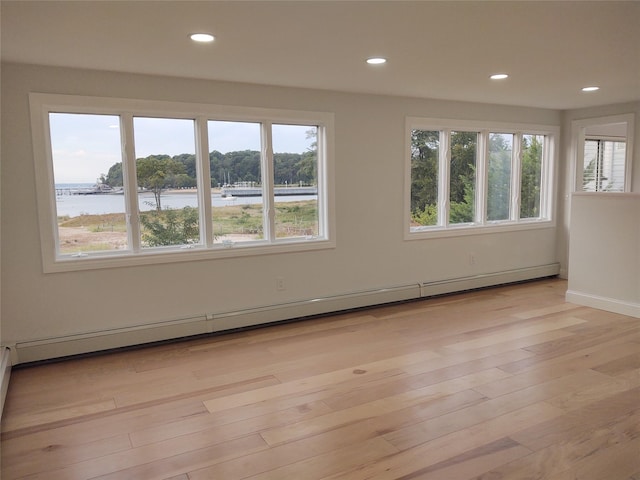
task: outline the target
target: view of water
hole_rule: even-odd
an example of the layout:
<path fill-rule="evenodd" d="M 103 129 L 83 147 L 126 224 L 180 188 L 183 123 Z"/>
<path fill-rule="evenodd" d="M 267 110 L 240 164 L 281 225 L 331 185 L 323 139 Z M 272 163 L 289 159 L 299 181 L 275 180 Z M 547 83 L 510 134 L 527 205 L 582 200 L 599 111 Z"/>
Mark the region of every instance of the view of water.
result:
<path fill-rule="evenodd" d="M 83 214 L 125 213 L 124 195 L 114 194 L 104 194 L 82 195 L 61 194 L 56 196 L 57 215 L 74 217 Z M 187 206 L 198 207 L 196 192 L 178 193 L 168 192 L 161 195 L 161 202 L 162 208 L 180 209 Z M 219 207 L 232 205 L 257 204 L 262 202 L 262 197 L 243 197 L 223 198 L 216 192 L 211 198 L 213 207 Z M 149 211 L 155 209 L 154 196 L 151 192 L 139 193 L 139 211 Z M 303 196 L 278 196 L 275 201 L 282 202 L 313 200 L 317 200 L 317 196 L 313 195 Z M 74 189 L 91 188 L 93 184 L 57 184 L 55 188 L 67 191 L 62 189 Z"/>

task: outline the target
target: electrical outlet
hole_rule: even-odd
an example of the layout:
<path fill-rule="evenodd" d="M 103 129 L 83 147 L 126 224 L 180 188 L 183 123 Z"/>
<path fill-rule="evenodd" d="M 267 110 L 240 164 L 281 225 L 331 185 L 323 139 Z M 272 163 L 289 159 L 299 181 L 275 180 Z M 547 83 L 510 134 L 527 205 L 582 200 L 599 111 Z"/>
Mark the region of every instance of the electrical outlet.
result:
<path fill-rule="evenodd" d="M 283 291 L 286 289 L 285 285 L 285 281 L 284 277 L 276 277 L 276 290 L 279 291 Z"/>

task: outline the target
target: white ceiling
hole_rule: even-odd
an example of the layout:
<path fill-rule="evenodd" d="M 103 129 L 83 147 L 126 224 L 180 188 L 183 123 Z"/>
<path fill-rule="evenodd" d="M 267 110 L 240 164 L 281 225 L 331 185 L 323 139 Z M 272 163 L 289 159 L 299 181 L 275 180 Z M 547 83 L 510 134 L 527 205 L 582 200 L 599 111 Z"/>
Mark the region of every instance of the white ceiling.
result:
<path fill-rule="evenodd" d="M 640 2 L 466 1 L 228 1 L 13 1 L 3 0 L 1 15 L 2 61 L 18 62 L 287 86 L 564 109 L 640 100 Z M 187 34 L 200 30 L 216 35 L 215 43 L 204 45 L 191 43 Z M 390 59 L 386 65 L 376 67 L 365 64 L 365 58 L 379 54 Z M 503 82 L 489 81 L 489 74 L 506 71 L 512 76 Z M 596 84 L 602 88 L 597 92 L 585 94 L 580 87 Z"/>

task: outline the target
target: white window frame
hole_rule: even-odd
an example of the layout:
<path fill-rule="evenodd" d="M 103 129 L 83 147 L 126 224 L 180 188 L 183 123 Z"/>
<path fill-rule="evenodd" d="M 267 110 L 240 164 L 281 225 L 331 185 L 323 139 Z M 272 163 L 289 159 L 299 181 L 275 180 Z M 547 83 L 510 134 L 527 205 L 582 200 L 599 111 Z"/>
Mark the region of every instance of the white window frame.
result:
<path fill-rule="evenodd" d="M 335 248 L 335 222 L 333 141 L 334 135 L 334 113 L 188 103 L 31 93 L 29 97 L 31 116 L 32 136 L 43 269 L 46 273 L 201 260 L 242 256 L 271 254 Z M 125 199 L 127 209 L 130 249 L 122 251 L 96 252 L 87 256 L 59 255 L 52 151 L 49 124 L 49 113 L 65 113 L 119 115 L 121 124 L 123 174 L 135 179 L 135 157 L 133 137 L 133 116 L 191 119 L 195 121 L 196 148 L 201 234 L 201 244 L 188 248 L 172 247 L 142 248 L 132 237 L 138 237 L 138 215 L 136 183 L 129 181 Z M 263 171 L 268 177 L 263 179 L 263 198 L 265 239 L 229 244 L 213 243 L 211 195 L 207 126 L 209 120 L 253 122 L 262 124 L 261 160 Z M 275 210 L 273 202 L 271 124 L 310 125 L 318 126 L 318 236 L 275 238 L 274 227 Z"/>
<path fill-rule="evenodd" d="M 559 127 L 543 125 L 481 121 L 471 121 L 417 117 L 407 117 L 405 124 L 405 186 L 403 219 L 404 217 L 404 240 L 411 240 L 472 235 L 501 232 L 555 227 L 554 206 Z M 438 225 L 412 227 L 410 217 L 411 205 L 411 135 L 412 130 L 440 131 L 438 175 Z M 449 175 L 450 153 L 449 139 L 451 131 L 478 132 L 475 201 L 475 217 L 472 223 L 449 224 Z M 514 134 L 511 188 L 510 219 L 490 221 L 486 219 L 486 210 L 488 186 L 488 141 L 490 133 Z M 523 135 L 543 135 L 545 139 L 541 177 L 540 218 L 520 218 L 521 148 Z"/>
<path fill-rule="evenodd" d="M 584 192 L 583 187 L 584 153 L 586 134 L 586 128 L 598 125 L 626 124 L 626 132 L 624 140 L 626 142 L 625 155 L 625 169 L 624 188 L 623 192 L 627 193 L 631 192 L 632 184 L 632 172 L 635 123 L 635 115 L 632 113 L 625 113 L 625 114 L 573 120 L 571 128 L 572 160 L 572 176 L 574 180 L 572 187 L 572 192 Z M 590 193 L 605 193 L 603 192 L 587 192 Z"/>

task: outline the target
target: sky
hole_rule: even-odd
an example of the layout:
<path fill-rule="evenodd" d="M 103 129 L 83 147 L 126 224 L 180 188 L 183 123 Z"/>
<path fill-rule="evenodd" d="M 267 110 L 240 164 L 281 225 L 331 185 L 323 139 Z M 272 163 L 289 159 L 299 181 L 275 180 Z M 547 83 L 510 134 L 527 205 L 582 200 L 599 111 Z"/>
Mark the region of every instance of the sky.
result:
<path fill-rule="evenodd" d="M 121 161 L 121 147 L 119 117 L 112 115 L 96 115 L 54 113 L 50 115 L 50 125 L 55 183 L 95 183 L 102 173 L 106 175 L 112 165 Z M 136 158 L 141 158 L 154 154 L 167 154 L 172 156 L 184 153 L 195 153 L 194 120 L 149 118 L 135 117 L 134 122 L 134 130 Z M 223 153 L 241 150 L 260 150 L 260 124 L 254 123 L 209 121 L 209 151 L 217 150 Z M 305 138 L 310 126 L 273 125 L 273 134 L 274 152 L 302 153 L 309 148 L 313 140 Z"/>

